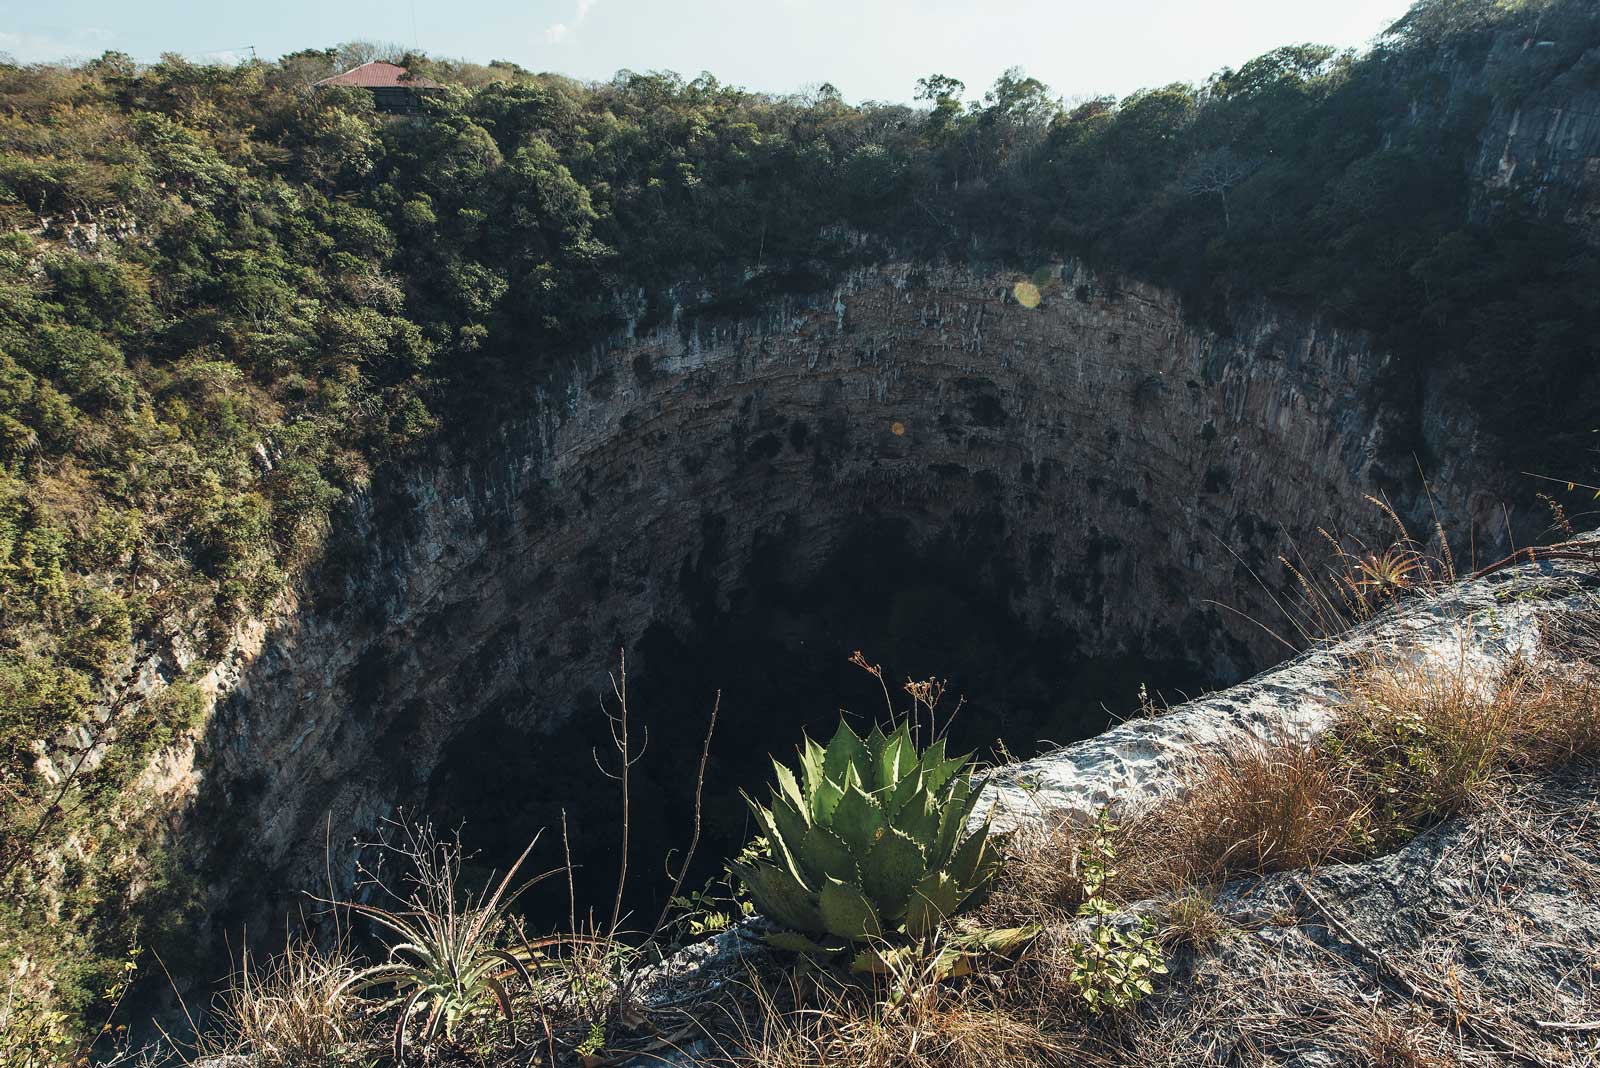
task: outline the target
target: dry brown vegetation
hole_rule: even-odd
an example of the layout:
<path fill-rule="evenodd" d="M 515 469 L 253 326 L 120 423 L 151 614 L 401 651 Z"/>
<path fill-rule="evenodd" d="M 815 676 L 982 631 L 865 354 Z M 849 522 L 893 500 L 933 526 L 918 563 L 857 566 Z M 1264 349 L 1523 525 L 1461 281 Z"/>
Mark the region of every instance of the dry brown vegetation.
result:
<path fill-rule="evenodd" d="M 1179 797 L 1130 817 L 1118 828 L 1120 869 L 1116 892 L 1125 901 L 1184 896 L 1238 877 L 1309 868 L 1328 861 L 1356 859 L 1392 847 L 1519 777 L 1537 776 L 1568 764 L 1600 762 L 1600 677 L 1586 667 L 1538 668 L 1517 662 L 1486 683 L 1464 666 L 1419 662 L 1367 663 L 1352 672 L 1336 724 L 1311 747 L 1287 740 L 1200 760 Z M 999 910 L 1011 919 L 1045 901 L 1067 906 L 1080 896 L 1076 866 L 1080 829 L 1065 823 L 1017 838 L 1006 871 L 1011 885 L 996 893 Z"/>
<path fill-rule="evenodd" d="M 215 1029 L 202 1048 L 207 1053 L 242 1052 L 263 1068 L 290 1068 L 305 1065 L 338 1063 L 362 1039 L 366 1004 L 346 993 L 357 971 L 356 961 L 342 948 L 326 954 L 305 940 L 290 938 L 283 953 L 265 962 L 256 961 L 246 952 L 234 982 L 219 1000 L 215 1017 Z"/>

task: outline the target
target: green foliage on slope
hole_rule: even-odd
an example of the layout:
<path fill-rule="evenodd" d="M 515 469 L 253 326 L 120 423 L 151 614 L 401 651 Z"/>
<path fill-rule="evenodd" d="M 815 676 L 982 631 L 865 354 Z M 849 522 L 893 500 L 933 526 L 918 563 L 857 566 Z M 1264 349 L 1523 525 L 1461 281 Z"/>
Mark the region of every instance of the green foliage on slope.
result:
<path fill-rule="evenodd" d="M 1578 455 L 1596 424 L 1595 339 L 1600 336 L 1600 261 L 1576 234 L 1506 195 L 1474 213 L 1467 169 L 1492 91 L 1511 101 L 1560 76 L 1592 87 L 1600 22 L 1587 4 L 1425 0 L 1372 53 L 1356 57 L 1306 45 L 1278 50 L 1198 86 L 1174 85 L 1065 107 L 1038 81 L 1010 71 L 978 102 L 947 77 L 922 81 L 923 107 L 845 103 L 829 88 L 782 99 L 670 74 L 623 72 L 607 84 L 407 56 L 409 65 L 450 85 L 419 117 L 382 117 L 361 91 L 310 91 L 340 56 L 316 51 L 235 67 L 197 66 L 174 56 L 144 67 L 113 53 L 77 68 L 0 65 L 0 798 L 1 960 L 78 958 L 86 975 L 57 992 L 81 1009 L 132 936 L 127 899 L 153 866 L 128 845 L 162 834 L 135 780 L 153 754 L 200 724 L 205 676 L 239 622 L 261 611 L 317 557 L 336 502 L 437 435 L 484 420 L 560 369 L 562 356 L 636 315 L 663 316 L 663 286 L 691 277 L 725 282 L 759 268 L 746 298 L 817 281 L 853 255 L 957 257 L 1027 269 L 1068 254 L 1175 285 L 1217 323 L 1241 300 L 1263 293 L 1372 331 L 1397 354 L 1389 385 L 1402 398 L 1428 373 L 1449 379 L 1531 463 Z M 171 644 L 187 673 L 147 702 L 129 673 L 138 643 Z M 1490 83 L 1455 83 L 1455 72 L 1478 69 L 1497 35 L 1534 30 L 1554 48 L 1499 64 Z M 844 228 L 875 236 L 853 245 Z"/>

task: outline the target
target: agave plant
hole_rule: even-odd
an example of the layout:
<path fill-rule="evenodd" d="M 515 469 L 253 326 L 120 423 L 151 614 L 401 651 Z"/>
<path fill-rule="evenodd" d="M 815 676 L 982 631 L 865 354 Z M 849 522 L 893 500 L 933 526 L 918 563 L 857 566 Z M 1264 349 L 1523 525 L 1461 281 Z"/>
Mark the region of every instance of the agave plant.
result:
<path fill-rule="evenodd" d="M 998 859 L 988 837 L 988 822 L 969 832 L 966 827 L 982 786 L 971 781 L 970 754 L 946 758 L 943 737 L 919 754 L 905 722 L 887 736 L 876 725 L 864 740 L 843 721 L 825 749 L 807 737 L 801 751 L 799 779 L 787 766 L 773 759 L 777 783 L 769 806 L 745 796 L 770 847 L 770 857 L 734 864 L 759 909 L 770 919 L 792 930 L 770 940 L 783 948 L 817 952 L 902 936 L 920 938 L 932 933 L 942 920 L 981 900 L 992 882 Z"/>
<path fill-rule="evenodd" d="M 405 907 L 393 910 L 354 901 L 347 907 L 373 920 L 393 936 L 387 961 L 361 970 L 347 980 L 342 988 L 354 992 L 392 985 L 400 1011 L 393 1034 L 395 1062 L 403 1063 L 408 1025 L 414 1016 L 422 1015 L 424 1041 L 430 1041 L 442 1031 L 449 1037 L 461 1021 L 494 1003 L 511 1027 L 515 1025 L 514 1010 L 506 983 L 514 977 L 531 987 L 531 978 L 524 959 L 537 960 L 529 945 L 511 953 L 495 944 L 513 902 L 530 886 L 555 873 L 546 871 L 511 890 L 511 883 L 533 847 L 532 841 L 492 891 L 470 894 L 458 905 L 459 848 L 436 842 L 429 827 L 407 828 L 412 837 L 409 852 L 418 869 L 414 890 L 405 900 Z"/>

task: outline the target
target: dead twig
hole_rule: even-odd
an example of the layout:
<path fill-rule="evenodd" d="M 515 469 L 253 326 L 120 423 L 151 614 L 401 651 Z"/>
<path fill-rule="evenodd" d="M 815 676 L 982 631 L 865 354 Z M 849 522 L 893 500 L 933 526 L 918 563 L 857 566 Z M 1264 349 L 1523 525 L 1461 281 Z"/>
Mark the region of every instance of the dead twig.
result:
<path fill-rule="evenodd" d="M 1539 1020 L 1533 1020 L 1534 1026 L 1544 1029 L 1574 1033 L 1600 1031 L 1600 1020 L 1570 1022 Z"/>
<path fill-rule="evenodd" d="M 648 941 L 652 942 L 657 938 L 665 924 L 673 902 L 678 896 L 698 846 L 702 830 L 702 801 L 710 748 L 720 709 L 721 690 L 717 690 L 712 711 L 703 743 L 695 784 L 693 826 L 691 838 L 682 864 Z"/>

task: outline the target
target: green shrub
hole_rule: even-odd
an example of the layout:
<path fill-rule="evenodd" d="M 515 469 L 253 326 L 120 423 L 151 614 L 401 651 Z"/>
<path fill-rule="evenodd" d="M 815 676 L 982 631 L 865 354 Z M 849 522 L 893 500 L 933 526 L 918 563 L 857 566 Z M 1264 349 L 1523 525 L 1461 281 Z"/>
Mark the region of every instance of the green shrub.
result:
<path fill-rule="evenodd" d="M 1118 924 L 1112 916 L 1118 909 L 1102 894 L 1108 883 L 1116 877 L 1114 830 L 1107 813 L 1102 811 L 1092 834 L 1078 852 L 1085 897 L 1077 908 L 1077 917 L 1088 924 L 1088 937 L 1074 944 L 1069 951 L 1068 981 L 1091 1013 L 1098 1013 L 1126 1008 L 1153 992 L 1152 976 L 1166 974 L 1166 964 L 1151 922 L 1142 916 L 1130 927 Z"/>

